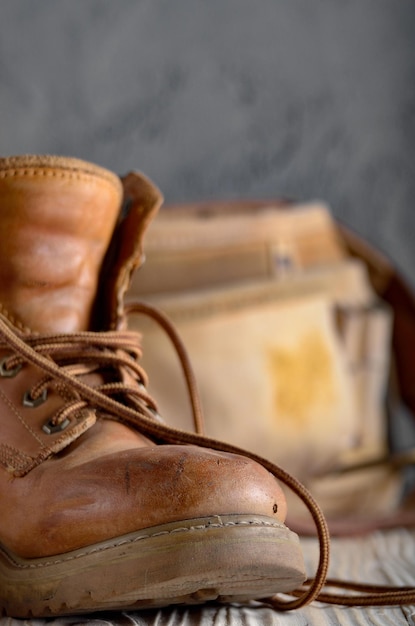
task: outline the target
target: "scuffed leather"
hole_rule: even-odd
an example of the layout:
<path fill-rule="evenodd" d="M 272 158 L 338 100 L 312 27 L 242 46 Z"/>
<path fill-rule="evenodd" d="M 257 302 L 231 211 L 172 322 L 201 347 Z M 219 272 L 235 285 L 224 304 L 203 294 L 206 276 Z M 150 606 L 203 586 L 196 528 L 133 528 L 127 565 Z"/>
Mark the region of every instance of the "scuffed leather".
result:
<path fill-rule="evenodd" d="M 65 159 L 52 161 L 41 159 L 0 160 L 0 187 L 1 209 L 0 232 L 0 299 L 2 310 L 17 327 L 40 331 L 72 332 L 89 328 L 92 307 L 95 299 L 99 271 L 119 213 L 122 197 L 121 182 L 115 177 L 103 176 L 100 170 L 92 170 L 78 163 L 78 170 L 68 166 Z"/>
<path fill-rule="evenodd" d="M 0 405 L 1 423 L 0 464 L 10 476 L 23 476 L 46 459 L 59 452 L 69 445 L 96 422 L 96 412 L 91 409 L 85 409 L 69 417 L 70 424 L 62 431 L 48 434 L 42 429 L 68 398 L 70 390 L 65 389 L 64 395 L 59 389 L 59 385 L 54 385 L 53 389 L 49 389 L 46 402 L 35 408 L 23 406 L 23 398 L 26 392 L 37 382 L 42 378 L 38 369 L 32 366 L 26 365 L 24 373 L 11 378 L 0 379 Z M 71 394 L 75 400 L 77 394 Z"/>
<path fill-rule="evenodd" d="M 23 478 L 10 481 L 3 471 L 0 480 L 0 493 L 7 494 L 7 506 L 2 508 L 2 518 L 0 528 L 0 542 L 21 557 L 31 558 L 56 554 L 96 543 L 100 541 L 163 523 L 206 516 L 242 513 L 272 516 L 277 519 L 285 518 L 284 498 L 273 477 L 260 466 L 244 458 L 190 446 L 147 446 L 140 448 L 139 435 L 128 437 L 116 422 L 101 421 L 62 454 L 40 465 Z M 277 516 L 273 514 L 273 507 L 277 502 L 280 508 Z"/>
<path fill-rule="evenodd" d="M 33 558 L 59 554 L 154 525 L 196 517 L 238 514 L 266 515 L 282 521 L 286 514 L 285 498 L 274 477 L 258 464 L 244 457 L 186 445 L 157 446 L 140 433 L 92 406 L 71 417 L 71 424 L 61 433 L 47 436 L 41 428 L 77 393 L 61 384 L 53 385 L 46 401 L 37 408 L 22 407 L 22 394 L 44 378 L 44 371 L 25 364 L 14 378 L 0 378 L 0 544 L 20 557 Z M 125 197 L 132 200 L 123 214 L 121 186 L 113 176 L 83 162 L 58 158 L 24 157 L 0 161 L 0 301 L 4 305 L 3 314 L 21 330 L 23 336 L 31 331 L 69 333 L 117 324 L 122 315 L 122 296 L 133 270 L 142 260 L 142 236 L 161 201 L 161 195 L 151 183 L 137 173 L 124 178 Z M 99 376 L 89 385 L 99 385 L 102 381 Z M 6 349 L 0 356 L 11 357 Z"/>

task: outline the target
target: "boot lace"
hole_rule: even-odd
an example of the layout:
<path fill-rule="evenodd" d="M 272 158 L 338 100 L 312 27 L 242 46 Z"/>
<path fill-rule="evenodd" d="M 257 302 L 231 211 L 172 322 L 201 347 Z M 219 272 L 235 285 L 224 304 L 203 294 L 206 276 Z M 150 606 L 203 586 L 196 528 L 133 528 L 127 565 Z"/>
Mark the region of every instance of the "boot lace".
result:
<path fill-rule="evenodd" d="M 192 408 L 195 433 L 180 430 L 166 425 L 158 415 L 157 406 L 146 390 L 147 376 L 137 361 L 141 358 L 141 334 L 130 331 L 82 332 L 71 334 L 21 334 L 12 327 L 6 318 L 0 315 L 0 346 L 10 348 L 13 354 L 2 361 L 0 367 L 9 372 L 17 371 L 26 361 L 40 368 L 46 374 L 29 392 L 30 399 L 35 401 L 46 396 L 49 385 L 60 383 L 63 389 L 75 389 L 76 395 L 54 416 L 52 427 L 62 425 L 70 414 L 88 406 L 97 408 L 133 426 L 146 436 L 161 443 L 195 445 L 245 456 L 259 463 L 289 488 L 303 501 L 315 523 L 320 552 L 315 576 L 307 580 L 301 588 L 290 593 L 293 599 L 283 599 L 277 595 L 260 600 L 265 604 L 279 610 L 290 610 L 302 607 L 313 601 L 350 606 L 377 606 L 415 604 L 415 588 L 374 585 L 327 578 L 330 552 L 330 540 L 328 527 L 323 512 L 308 490 L 296 479 L 279 466 L 255 454 L 224 442 L 209 438 L 204 435 L 202 410 L 196 382 L 186 350 L 174 326 L 162 312 L 144 303 L 131 303 L 125 307 L 125 315 L 142 314 L 149 316 L 160 324 L 170 338 L 177 352 L 183 371 Z M 128 377 L 120 375 L 118 381 L 105 382 L 105 376 L 99 379 L 103 381 L 93 387 L 81 378 L 107 369 L 127 371 Z M 344 590 L 340 593 L 324 591 L 325 586 Z"/>

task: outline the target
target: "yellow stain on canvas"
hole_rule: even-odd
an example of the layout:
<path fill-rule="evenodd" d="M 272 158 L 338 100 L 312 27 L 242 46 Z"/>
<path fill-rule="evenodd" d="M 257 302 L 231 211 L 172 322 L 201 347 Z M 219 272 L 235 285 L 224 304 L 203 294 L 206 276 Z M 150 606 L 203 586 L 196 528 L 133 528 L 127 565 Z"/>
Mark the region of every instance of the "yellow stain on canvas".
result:
<path fill-rule="evenodd" d="M 299 338 L 298 342 L 290 346 L 270 346 L 268 354 L 268 363 L 273 384 L 273 391 L 276 414 L 279 420 L 284 419 L 293 420 L 298 425 L 306 423 L 311 415 L 315 415 L 319 408 L 325 411 L 338 401 L 338 387 L 333 365 L 333 356 L 322 333 L 317 330 L 311 331 Z"/>

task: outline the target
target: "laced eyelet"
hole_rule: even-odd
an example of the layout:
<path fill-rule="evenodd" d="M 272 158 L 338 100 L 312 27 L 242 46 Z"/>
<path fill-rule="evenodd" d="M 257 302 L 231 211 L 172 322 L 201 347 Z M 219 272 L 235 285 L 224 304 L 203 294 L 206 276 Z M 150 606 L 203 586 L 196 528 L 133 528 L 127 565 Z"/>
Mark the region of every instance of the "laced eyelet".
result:
<path fill-rule="evenodd" d="M 3 377 L 7 378 L 11 378 L 17 375 L 22 368 L 22 364 L 18 364 L 15 368 L 9 369 L 6 368 L 7 361 L 9 360 L 9 357 L 4 357 L 0 362 L 0 376 Z"/>
<path fill-rule="evenodd" d="M 48 389 L 44 389 L 39 397 L 35 398 L 32 398 L 30 391 L 31 390 L 26 391 L 23 397 L 23 401 L 22 401 L 24 406 L 32 408 L 35 408 L 42 404 L 46 401 L 48 395 L 47 390 Z"/>
<path fill-rule="evenodd" d="M 47 422 L 42 426 L 42 430 L 47 434 L 53 434 L 57 432 L 60 432 L 67 428 L 70 424 L 70 420 L 66 418 L 63 422 L 56 424 L 53 423 L 53 420 L 50 420 Z"/>

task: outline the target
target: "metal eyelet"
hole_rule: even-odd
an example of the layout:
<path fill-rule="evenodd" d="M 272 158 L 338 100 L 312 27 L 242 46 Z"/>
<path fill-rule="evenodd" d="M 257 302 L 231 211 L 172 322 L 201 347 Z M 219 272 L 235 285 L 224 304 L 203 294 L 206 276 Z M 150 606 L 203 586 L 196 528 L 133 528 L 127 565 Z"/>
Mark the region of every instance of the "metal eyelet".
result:
<path fill-rule="evenodd" d="M 10 357 L 4 357 L 0 362 L 0 376 L 6 378 L 11 378 L 15 376 L 19 373 L 22 368 L 22 364 L 18 364 L 15 368 L 11 369 L 6 369 L 6 364 Z"/>
<path fill-rule="evenodd" d="M 44 389 L 39 397 L 35 398 L 32 398 L 30 391 L 26 391 L 23 397 L 23 401 L 22 401 L 24 406 L 32 408 L 35 408 L 42 404 L 46 401 L 48 395 L 47 390 L 48 389 Z"/>
<path fill-rule="evenodd" d="M 42 430 L 47 434 L 53 434 L 57 432 L 60 432 L 67 428 L 70 424 L 70 420 L 66 418 L 64 421 L 58 424 L 54 424 L 52 419 L 47 422 L 42 426 Z"/>

